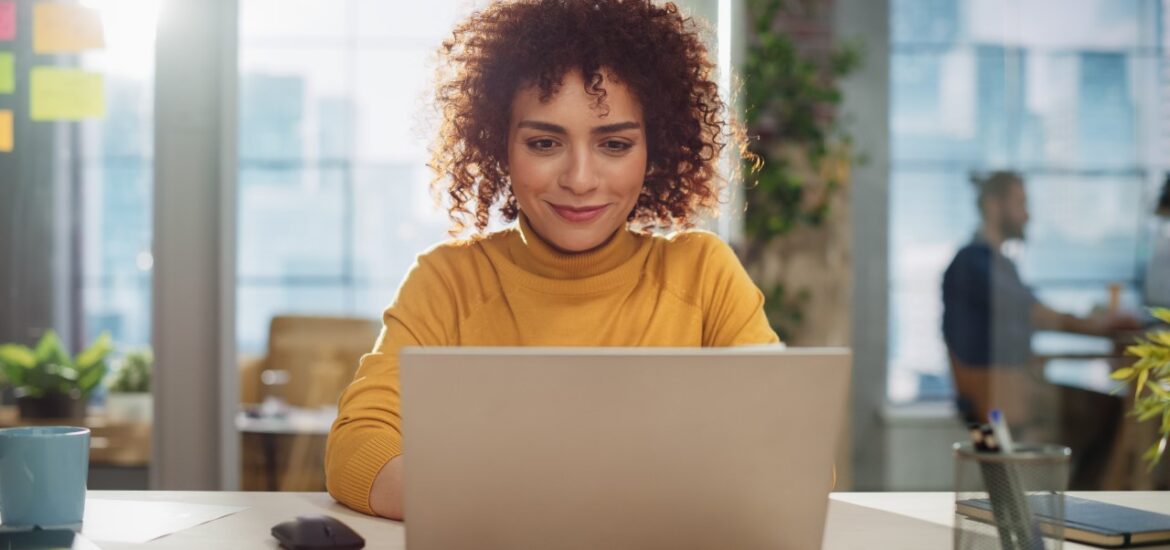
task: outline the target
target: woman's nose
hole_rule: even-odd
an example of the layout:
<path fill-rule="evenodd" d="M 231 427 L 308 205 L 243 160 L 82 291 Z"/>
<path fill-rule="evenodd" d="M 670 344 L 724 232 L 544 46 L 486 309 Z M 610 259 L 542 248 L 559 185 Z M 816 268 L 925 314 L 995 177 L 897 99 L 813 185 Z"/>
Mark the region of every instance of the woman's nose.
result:
<path fill-rule="evenodd" d="M 598 187 L 599 179 L 594 160 L 587 149 L 575 151 L 569 156 L 569 160 L 559 182 L 560 187 L 579 195 L 586 194 Z"/>

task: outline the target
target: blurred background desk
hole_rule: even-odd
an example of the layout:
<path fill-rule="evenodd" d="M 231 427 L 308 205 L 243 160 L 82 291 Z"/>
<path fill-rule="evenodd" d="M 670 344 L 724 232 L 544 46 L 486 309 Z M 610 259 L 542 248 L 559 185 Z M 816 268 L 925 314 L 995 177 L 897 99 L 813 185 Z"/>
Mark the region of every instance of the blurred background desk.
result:
<path fill-rule="evenodd" d="M 337 407 L 303 408 L 286 406 L 274 411 L 262 411 L 260 407 L 248 408 L 239 412 L 236 418 L 236 426 L 241 435 L 243 449 L 254 449 L 258 442 L 260 449 L 260 457 L 255 452 L 245 453 L 244 472 L 241 483 L 244 490 L 293 491 L 324 491 L 323 446 L 333 421 L 337 415 Z M 263 480 L 259 479 L 256 471 L 263 471 Z"/>
<path fill-rule="evenodd" d="M 0 406 L 0 428 L 25 426 L 66 425 L 79 425 L 91 429 L 90 467 L 88 484 L 91 489 L 147 489 L 151 455 L 152 425 L 148 423 L 111 422 L 99 411 L 91 410 L 85 419 L 25 419 L 20 417 L 15 406 Z"/>
<path fill-rule="evenodd" d="M 1112 339 L 1062 335 L 1057 338 L 1047 339 L 1040 335 L 1034 342 L 1037 360 L 1043 364 L 1045 380 L 1055 385 L 1101 396 L 1097 401 L 1114 401 L 1110 406 L 1118 411 L 1114 427 L 1114 435 L 1098 488 L 1104 490 L 1159 490 L 1170 489 L 1170 468 L 1165 463 L 1150 471 L 1141 456 L 1157 440 L 1157 424 L 1153 422 L 1140 422 L 1128 414 L 1134 404 L 1134 389 L 1109 377 L 1114 370 L 1132 363 L 1135 358 L 1125 355 L 1125 351 L 1143 331 L 1129 331 L 1116 334 Z M 1112 414 L 1112 411 L 1101 410 L 1102 414 Z"/>
<path fill-rule="evenodd" d="M 239 366 L 240 408 L 236 421 L 241 440 L 241 488 L 245 490 L 319 491 L 325 490 L 323 464 L 324 446 L 341 392 L 351 380 L 362 355 L 370 351 L 380 329 L 380 323 L 366 318 L 278 315 L 270 322 L 267 352 L 263 356 L 242 359 Z"/>

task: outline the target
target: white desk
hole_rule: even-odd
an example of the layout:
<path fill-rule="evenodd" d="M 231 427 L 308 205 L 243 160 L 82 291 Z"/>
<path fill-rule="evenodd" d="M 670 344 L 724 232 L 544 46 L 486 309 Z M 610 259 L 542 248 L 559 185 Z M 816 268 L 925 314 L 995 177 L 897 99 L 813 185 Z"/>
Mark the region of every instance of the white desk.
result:
<path fill-rule="evenodd" d="M 168 492 L 118 491 L 90 491 L 90 498 L 169 501 L 249 507 L 244 511 L 141 545 L 133 545 L 98 542 L 103 549 L 125 550 L 132 549 L 273 549 L 279 547 L 270 532 L 271 526 L 299 515 L 333 514 L 361 534 L 367 540 L 366 549 L 404 549 L 404 528 L 401 523 L 369 517 L 344 508 L 323 493 Z M 945 550 L 951 548 L 953 497 L 952 493 L 834 493 L 831 498 L 823 548 L 829 550 L 888 548 L 906 550 Z M 1101 492 L 1070 494 L 1170 514 L 1170 492 Z M 1069 550 L 1094 548 L 1066 542 L 1064 548 Z M 1170 546 L 1144 548 L 1144 550 L 1165 549 Z"/>

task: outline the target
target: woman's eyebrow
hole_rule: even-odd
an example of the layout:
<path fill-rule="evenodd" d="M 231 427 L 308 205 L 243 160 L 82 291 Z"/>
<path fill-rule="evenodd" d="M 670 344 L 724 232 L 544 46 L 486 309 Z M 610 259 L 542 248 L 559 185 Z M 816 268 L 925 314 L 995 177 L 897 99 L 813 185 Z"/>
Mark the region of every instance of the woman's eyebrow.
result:
<path fill-rule="evenodd" d="M 517 124 L 517 128 L 527 128 L 559 134 L 563 135 L 568 133 L 565 127 L 559 125 L 546 122 L 527 120 L 522 120 Z M 591 134 L 603 134 L 616 132 L 624 130 L 637 129 L 641 127 L 640 123 L 633 121 L 622 122 L 598 126 L 591 129 Z"/>
<path fill-rule="evenodd" d="M 640 123 L 633 121 L 622 122 L 594 127 L 590 132 L 594 134 L 601 134 L 617 132 L 622 130 L 637 129 L 641 127 Z"/>
<path fill-rule="evenodd" d="M 549 132 L 560 134 L 567 134 L 567 130 L 562 126 L 550 123 L 537 121 L 523 120 L 517 124 L 517 128 L 527 128 Z"/>

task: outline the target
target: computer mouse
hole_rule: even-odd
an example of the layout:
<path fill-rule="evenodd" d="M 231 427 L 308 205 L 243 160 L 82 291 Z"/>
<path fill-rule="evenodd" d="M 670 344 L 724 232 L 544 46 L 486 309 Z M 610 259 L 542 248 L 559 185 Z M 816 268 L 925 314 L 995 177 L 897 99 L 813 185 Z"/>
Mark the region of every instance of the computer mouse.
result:
<path fill-rule="evenodd" d="M 348 526 L 337 519 L 326 515 L 298 516 L 296 520 L 283 522 L 273 527 L 271 533 L 280 542 L 281 546 L 290 550 L 356 550 L 364 547 L 365 540 Z"/>

